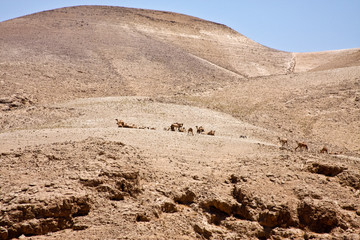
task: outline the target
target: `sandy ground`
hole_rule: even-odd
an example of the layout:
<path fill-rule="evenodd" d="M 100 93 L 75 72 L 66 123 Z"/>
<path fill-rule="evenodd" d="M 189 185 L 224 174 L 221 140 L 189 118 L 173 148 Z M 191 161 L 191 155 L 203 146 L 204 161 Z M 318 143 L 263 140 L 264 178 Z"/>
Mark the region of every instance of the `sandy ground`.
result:
<path fill-rule="evenodd" d="M 59 228 L 74 229 L 50 232 L 44 236 L 28 237 L 32 239 L 60 239 L 64 238 L 81 239 L 97 239 L 101 236 L 107 239 L 119 238 L 142 239 L 166 239 L 170 234 L 179 239 L 196 238 L 273 238 L 287 235 L 301 239 L 306 232 L 301 225 L 306 224 L 316 232 L 312 222 L 301 220 L 301 205 L 308 204 L 321 212 L 326 210 L 334 213 L 340 220 L 335 223 L 320 220 L 320 233 L 308 233 L 316 237 L 328 237 L 329 229 L 337 236 L 356 236 L 360 218 L 356 214 L 360 207 L 355 199 L 359 197 L 358 185 L 350 180 L 357 177 L 355 169 L 360 166 L 360 159 L 347 156 L 331 156 L 300 150 L 294 152 L 288 145 L 282 149 L 276 139 L 277 133 L 240 121 L 229 115 L 211 110 L 183 105 L 160 103 L 148 97 L 107 97 L 80 99 L 46 107 L 50 109 L 72 109 L 77 116 L 50 122 L 42 127 L 5 131 L 0 134 L 2 169 L 2 207 L 6 216 L 14 218 L 13 210 L 25 206 L 62 206 L 71 198 L 72 208 L 87 211 L 83 216 L 76 212 L 68 223 L 63 226 L 54 218 Z M 189 135 L 185 133 L 164 130 L 174 122 L 183 122 L 186 127 L 202 126 L 207 130 L 215 130 L 215 136 L 201 134 Z M 20 224 L 23 233 L 31 235 L 50 226 L 43 222 L 46 217 L 36 217 L 40 223 L 23 220 Z M 276 220 L 268 221 L 260 217 L 273 206 L 288 209 L 290 218 L 275 210 L 274 215 L 279 214 Z M 234 193 L 237 191 L 246 191 L 241 194 L 256 202 L 253 212 L 240 208 L 249 203 Z M 155 129 L 135 129 L 119 128 L 114 118 L 123 119 L 126 123 Z M 308 175 L 318 162 L 331 169 L 312 176 Z M 314 202 L 308 203 L 308 197 L 333 202 L 329 206 Z M 119 182 L 126 183 L 127 189 L 117 187 Z M 344 233 L 342 223 L 347 226 Z"/>
<path fill-rule="evenodd" d="M 360 72 L 359 49 L 310 53 L 289 53 L 265 47 L 223 25 L 180 14 L 128 8 L 82 6 L 39 13 L 0 23 L 0 219 L 0 239 L 317 239 L 359 239 L 360 231 L 360 111 Z M 202 125 L 206 131 L 215 130 L 215 136 L 163 130 L 176 122 L 183 123 L 186 129 Z M 118 128 L 115 119 L 122 120 L 138 128 Z M 304 142 L 309 148 L 297 148 L 297 141 Z M 287 139 L 287 144 L 281 145 L 278 137 Z M 325 145 L 327 152 L 319 153 Z"/>
<path fill-rule="evenodd" d="M 67 108 L 72 108 L 81 113 L 80 117 L 72 118 L 55 123 L 54 125 L 44 129 L 16 130 L 1 134 L 1 138 L 4 144 L 0 147 L 2 151 L 9 150 L 15 146 L 20 147 L 31 145 L 47 143 L 62 142 L 70 140 L 82 140 L 88 137 L 101 137 L 107 140 L 121 141 L 129 144 L 151 149 L 156 149 L 163 148 L 165 152 L 175 148 L 187 150 L 184 148 L 189 145 L 193 145 L 195 150 L 201 146 L 210 144 L 210 142 L 218 142 L 219 146 L 224 145 L 220 143 L 226 141 L 236 144 L 247 145 L 256 144 L 275 145 L 272 143 L 263 142 L 260 136 L 263 134 L 271 135 L 268 131 L 237 120 L 229 115 L 205 109 L 180 105 L 157 103 L 150 99 L 145 97 L 109 97 L 105 98 L 81 99 L 54 106 L 56 107 Z M 165 131 L 173 122 L 182 122 L 186 128 L 192 128 L 196 131 L 195 126 L 203 126 L 207 131 L 216 130 L 216 136 L 198 135 L 191 137 L 190 135 L 177 132 Z M 127 123 L 150 128 L 155 128 L 155 130 L 145 129 L 131 129 L 117 128 L 115 119 L 123 119 Z M 248 137 L 240 139 L 241 135 Z M 218 151 L 214 150 L 211 154 Z M 230 146 L 228 150 L 233 149 Z"/>

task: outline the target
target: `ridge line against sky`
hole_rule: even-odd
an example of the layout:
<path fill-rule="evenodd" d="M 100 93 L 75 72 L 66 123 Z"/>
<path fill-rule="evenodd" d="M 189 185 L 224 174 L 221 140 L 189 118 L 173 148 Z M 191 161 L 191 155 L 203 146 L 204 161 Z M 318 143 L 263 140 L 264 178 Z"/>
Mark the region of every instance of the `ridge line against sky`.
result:
<path fill-rule="evenodd" d="M 226 25 L 249 38 L 265 46 L 280 50 L 292 52 L 308 52 L 356 48 L 360 48 L 360 0 L 272 0 L 230 0 L 224 1 L 206 0 L 184 0 L 180 1 L 151 0 L 75 0 L 15 0 L 7 1 L 0 1 L 0 21 L 5 21 L 14 18 L 42 11 L 65 7 L 83 5 L 104 5 L 141 8 L 168 11 L 185 14 Z"/>

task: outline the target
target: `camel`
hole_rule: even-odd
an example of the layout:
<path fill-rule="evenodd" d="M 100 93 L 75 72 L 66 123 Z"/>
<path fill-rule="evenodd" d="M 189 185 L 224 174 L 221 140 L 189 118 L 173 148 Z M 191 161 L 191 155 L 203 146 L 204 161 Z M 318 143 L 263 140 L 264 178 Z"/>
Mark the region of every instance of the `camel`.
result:
<path fill-rule="evenodd" d="M 117 123 L 118 127 L 125 128 L 143 129 L 156 130 L 156 128 L 154 127 L 138 126 L 137 126 L 134 124 L 128 124 L 126 123 L 122 120 L 115 119 Z M 163 129 L 168 131 L 171 129 L 169 128 L 165 128 Z"/>
<path fill-rule="evenodd" d="M 189 128 L 187 134 L 188 132 L 188 135 L 192 134 L 190 135 L 194 136 L 193 129 L 191 128 Z"/>
<path fill-rule="evenodd" d="M 127 128 L 137 128 L 137 126 L 133 124 L 131 125 L 126 124 L 123 120 L 121 120 L 115 119 L 117 123 L 118 127 Z"/>
<path fill-rule="evenodd" d="M 212 130 L 208 132 L 207 135 L 209 135 L 214 136 L 215 134 L 215 130 Z"/>
<path fill-rule="evenodd" d="M 298 142 L 297 140 L 297 148 L 296 146 L 295 151 L 299 148 L 300 149 L 304 148 L 305 149 L 308 151 L 308 145 L 307 144 L 303 142 Z"/>
<path fill-rule="evenodd" d="M 171 131 L 176 131 L 176 129 L 178 129 L 182 127 L 183 127 L 183 123 L 173 123 L 173 125 L 172 123 L 170 127 Z"/>
<path fill-rule="evenodd" d="M 200 134 L 205 131 L 203 127 L 201 125 L 200 127 L 196 126 L 197 132 L 199 134 Z"/>
<path fill-rule="evenodd" d="M 185 127 L 179 127 L 178 130 L 180 132 L 186 132 L 186 131 Z"/>
<path fill-rule="evenodd" d="M 131 125 L 127 125 L 129 124 L 124 123 L 122 127 L 125 128 L 137 128 L 137 126 L 133 124 Z"/>
<path fill-rule="evenodd" d="M 326 151 L 327 155 L 329 153 L 327 147 L 324 146 L 320 151 L 320 153 L 325 153 Z"/>
<path fill-rule="evenodd" d="M 117 123 L 118 127 L 123 127 L 125 123 L 123 120 L 121 120 L 115 119 Z"/>
<path fill-rule="evenodd" d="M 284 147 L 286 144 L 288 147 L 288 140 L 286 138 L 282 138 L 278 137 L 278 139 L 281 145 L 281 147 Z"/>

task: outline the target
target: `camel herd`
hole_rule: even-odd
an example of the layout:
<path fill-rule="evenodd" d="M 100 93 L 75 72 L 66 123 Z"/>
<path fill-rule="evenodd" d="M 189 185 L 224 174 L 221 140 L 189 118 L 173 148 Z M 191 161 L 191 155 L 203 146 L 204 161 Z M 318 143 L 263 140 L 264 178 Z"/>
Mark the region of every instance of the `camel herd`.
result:
<path fill-rule="evenodd" d="M 184 123 L 174 123 L 170 125 L 171 126 L 167 128 L 163 128 L 165 129 L 163 130 L 170 131 L 187 132 L 188 135 L 190 135 L 194 136 L 194 132 L 193 128 L 189 127 L 187 131 L 183 124 Z M 214 136 L 215 134 L 215 130 L 210 130 L 209 132 L 205 132 L 205 129 L 201 126 L 196 126 L 196 130 L 197 134 L 204 134 Z"/>
<path fill-rule="evenodd" d="M 183 125 L 185 124 L 181 123 L 172 123 L 169 128 L 164 128 L 164 130 L 169 131 L 187 132 L 188 135 L 190 135 L 194 136 L 194 132 L 193 128 L 188 128 L 188 131 Z M 122 120 L 115 119 L 116 121 L 117 126 L 120 128 L 126 128 L 141 129 L 145 129 L 156 130 L 156 128 L 150 127 L 137 126 L 134 124 L 128 124 L 126 123 Z M 215 130 L 210 130 L 209 132 L 205 132 L 205 130 L 201 125 L 200 127 L 196 126 L 196 132 L 199 134 L 204 134 L 212 136 L 216 135 L 215 134 Z"/>
<path fill-rule="evenodd" d="M 304 142 L 300 142 L 296 141 L 297 146 L 295 147 L 295 151 L 299 149 L 300 150 L 304 150 L 309 151 L 309 149 L 308 144 Z M 287 139 L 286 138 L 282 138 L 278 137 L 279 142 L 281 146 L 281 147 L 286 148 L 284 147 L 289 147 L 289 144 Z M 323 153 L 331 154 L 328 149 L 328 148 L 324 146 L 324 147 L 318 152 Z"/>
<path fill-rule="evenodd" d="M 188 135 L 194 136 L 194 129 L 190 127 L 190 128 L 186 129 L 183 123 L 179 123 L 178 122 L 171 124 L 169 128 L 164 128 L 164 130 L 169 131 L 179 132 L 183 132 L 183 133 L 187 132 Z M 150 127 L 137 126 L 133 124 L 128 124 L 126 123 L 122 120 L 115 119 L 118 127 L 123 128 L 144 129 L 156 130 L 156 128 Z M 215 130 L 211 130 L 207 132 L 205 131 L 204 127 L 200 126 L 196 126 L 196 133 L 199 134 L 203 134 L 211 136 L 215 136 Z M 309 151 L 309 149 L 308 144 L 304 142 L 300 142 L 296 141 L 296 146 L 294 150 L 296 151 L 298 150 L 302 150 Z M 278 137 L 278 140 L 282 148 L 290 148 L 288 139 Z M 324 146 L 319 152 L 322 153 L 333 154 L 329 152 L 328 148 Z M 245 136 L 241 135 L 240 138 L 248 138 Z M 332 153 L 335 154 L 337 153 Z"/>

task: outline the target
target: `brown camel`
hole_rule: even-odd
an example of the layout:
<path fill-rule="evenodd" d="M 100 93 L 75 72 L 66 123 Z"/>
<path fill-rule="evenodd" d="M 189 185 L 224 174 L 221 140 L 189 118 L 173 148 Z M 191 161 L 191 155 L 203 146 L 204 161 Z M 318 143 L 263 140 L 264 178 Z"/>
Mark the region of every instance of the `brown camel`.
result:
<path fill-rule="evenodd" d="M 172 123 L 170 127 L 171 131 L 176 131 L 176 129 L 181 129 L 179 128 L 183 127 L 183 123 L 173 123 L 173 125 Z"/>
<path fill-rule="evenodd" d="M 188 135 L 192 134 L 190 135 L 194 136 L 193 129 L 191 128 L 189 128 L 187 134 L 188 132 Z"/>
<path fill-rule="evenodd" d="M 324 146 L 320 151 L 320 153 L 327 153 L 328 154 L 329 153 L 328 148 Z"/>
<path fill-rule="evenodd" d="M 185 127 L 181 127 L 177 129 L 179 130 L 177 131 L 182 132 L 186 132 L 186 131 Z"/>
<path fill-rule="evenodd" d="M 209 135 L 214 136 L 215 134 L 215 130 L 212 130 L 208 132 L 207 135 Z"/>
<path fill-rule="evenodd" d="M 288 146 L 288 140 L 286 138 L 282 138 L 278 137 L 278 139 L 282 147 L 286 146 L 284 145 Z"/>
<path fill-rule="evenodd" d="M 196 126 L 197 132 L 199 134 L 200 134 L 205 131 L 203 127 L 201 125 L 200 127 Z"/>
<path fill-rule="evenodd" d="M 137 126 L 133 124 L 131 125 L 129 125 L 125 123 L 123 125 L 124 128 L 137 128 Z"/>
<path fill-rule="evenodd" d="M 117 123 L 118 127 L 124 127 L 122 126 L 126 123 L 122 120 L 115 119 Z"/>
<path fill-rule="evenodd" d="M 297 142 L 297 148 L 296 146 L 295 151 L 299 148 L 300 149 L 304 149 L 308 151 L 308 145 L 306 143 L 302 142 Z"/>

